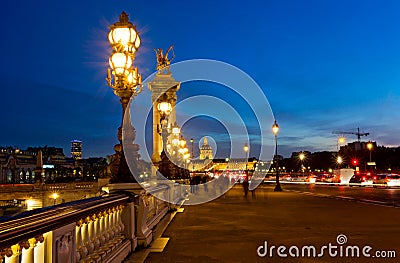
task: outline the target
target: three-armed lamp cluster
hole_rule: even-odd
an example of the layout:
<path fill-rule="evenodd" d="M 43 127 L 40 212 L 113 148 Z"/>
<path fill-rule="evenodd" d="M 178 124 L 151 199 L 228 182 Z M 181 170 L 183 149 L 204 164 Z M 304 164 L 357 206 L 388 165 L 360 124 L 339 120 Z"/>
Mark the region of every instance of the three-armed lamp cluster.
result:
<path fill-rule="evenodd" d="M 135 54 L 140 45 L 140 38 L 135 26 L 130 22 L 127 14 L 124 11 L 120 16 L 120 21 L 115 23 L 110 27 L 110 31 L 108 35 L 108 39 L 113 51 L 109 59 L 110 68 L 108 69 L 107 80 L 108 85 L 113 88 L 116 95 L 120 97 L 131 97 L 132 95 L 136 95 L 141 92 L 141 83 L 142 81 L 141 76 L 138 72 L 138 67 L 134 68 L 133 65 Z"/>
<path fill-rule="evenodd" d="M 140 38 L 135 26 L 130 22 L 127 14 L 123 11 L 119 18 L 119 21 L 110 26 L 110 30 L 108 35 L 108 39 L 113 51 L 109 59 L 109 67 L 107 73 L 107 83 L 113 90 L 115 95 L 119 96 L 122 107 L 122 122 L 124 121 L 126 109 L 131 98 L 139 94 L 142 89 L 142 77 L 138 72 L 138 68 L 134 66 L 135 55 L 140 45 Z M 118 139 L 120 143 L 114 147 L 116 153 L 114 162 L 111 166 L 112 182 L 134 182 L 136 181 L 127 165 L 122 145 L 122 124 L 118 130 Z M 136 136 L 135 131 L 130 122 L 129 116 L 127 115 L 128 126 L 128 130 L 124 130 L 130 139 L 134 140 Z M 138 154 L 139 146 L 136 144 L 131 144 L 132 149 L 128 149 L 134 160 L 138 159 Z"/>

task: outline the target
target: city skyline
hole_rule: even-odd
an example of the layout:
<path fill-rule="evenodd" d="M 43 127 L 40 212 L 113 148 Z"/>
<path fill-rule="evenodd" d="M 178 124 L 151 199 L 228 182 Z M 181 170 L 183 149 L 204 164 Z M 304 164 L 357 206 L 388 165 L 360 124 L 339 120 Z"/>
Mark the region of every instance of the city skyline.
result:
<path fill-rule="evenodd" d="M 173 62 L 202 58 L 220 60 L 238 67 L 251 76 L 263 90 L 280 125 L 279 142 L 280 154 L 287 156 L 296 151 L 334 151 L 337 146 L 337 135 L 332 134 L 333 130 L 354 131 L 358 128 L 371 135 L 362 139 L 376 141 L 379 145 L 400 146 L 398 135 L 400 131 L 399 77 L 400 61 L 400 19 L 396 12 L 400 6 L 397 1 L 388 1 L 382 4 L 374 1 L 308 1 L 300 3 L 293 1 L 254 3 L 244 6 L 238 1 L 234 1 L 228 6 L 221 3 L 208 2 L 184 4 L 162 2 L 125 4 L 108 1 L 86 1 L 77 8 L 73 3 L 44 1 L 39 3 L 22 2 L 8 3 L 1 11 L 7 41 L 2 42 L 4 62 L 1 69 L 3 106 L 6 110 L 3 122 L 0 145 L 21 147 L 47 145 L 62 147 L 66 152 L 72 139 L 82 140 L 84 144 L 84 157 L 112 155 L 120 119 L 120 104 L 104 80 L 110 51 L 106 37 L 109 25 L 115 22 L 120 12 L 126 11 L 139 30 L 143 42 L 135 60 L 144 78 L 155 72 L 156 62 L 153 48 L 165 48 L 174 43 L 176 57 Z M 218 124 L 207 119 L 199 119 L 184 129 L 186 139 L 195 138 L 198 142 L 203 136 L 212 135 L 224 134 Z M 225 91 L 210 84 L 184 83 L 178 94 L 178 100 L 200 93 L 223 95 Z M 149 104 L 144 93 L 133 100 L 140 108 Z M 356 137 L 348 137 L 348 142 L 355 141 Z M 234 106 L 240 99 L 229 102 Z"/>

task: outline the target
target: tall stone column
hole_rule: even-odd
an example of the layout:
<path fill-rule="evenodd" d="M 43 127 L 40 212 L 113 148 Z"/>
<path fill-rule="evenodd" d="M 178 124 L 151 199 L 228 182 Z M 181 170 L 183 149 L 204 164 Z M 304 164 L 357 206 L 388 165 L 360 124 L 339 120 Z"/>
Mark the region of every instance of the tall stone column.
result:
<path fill-rule="evenodd" d="M 175 107 L 177 98 L 176 93 L 180 87 L 180 82 L 178 82 L 173 78 L 168 66 L 158 71 L 154 80 L 148 83 L 148 88 L 152 93 L 153 115 L 153 146 L 152 161 L 155 165 L 161 161 L 161 153 L 163 148 L 161 135 L 158 132 L 158 126 L 160 123 L 160 115 L 157 109 L 158 100 L 165 92 L 172 106 L 172 110 L 168 117 L 169 124 L 175 123 L 176 119 L 176 112 Z"/>

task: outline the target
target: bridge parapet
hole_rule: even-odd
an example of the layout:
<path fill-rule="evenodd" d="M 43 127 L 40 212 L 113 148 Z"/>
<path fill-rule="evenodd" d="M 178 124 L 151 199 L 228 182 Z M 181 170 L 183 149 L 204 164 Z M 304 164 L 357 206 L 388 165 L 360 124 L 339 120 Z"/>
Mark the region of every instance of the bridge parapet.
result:
<path fill-rule="evenodd" d="M 162 219 L 174 206 L 164 201 L 176 195 L 174 185 L 163 184 L 150 188 L 146 191 L 137 189 L 131 191 L 115 192 L 105 196 L 75 201 L 55 206 L 32 210 L 9 216 L 0 217 L 0 262 L 13 263 L 22 262 L 26 263 L 35 262 L 46 263 L 55 262 L 59 263 L 96 262 L 120 262 L 139 245 L 147 246 L 151 243 L 153 230 Z"/>

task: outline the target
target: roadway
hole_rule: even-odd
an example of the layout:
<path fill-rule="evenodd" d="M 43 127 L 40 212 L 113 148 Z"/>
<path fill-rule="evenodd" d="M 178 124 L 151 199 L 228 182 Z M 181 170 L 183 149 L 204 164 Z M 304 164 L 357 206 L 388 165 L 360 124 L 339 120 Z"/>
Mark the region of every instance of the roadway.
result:
<path fill-rule="evenodd" d="M 333 197 L 357 201 L 367 202 L 391 206 L 396 206 L 400 207 L 400 188 L 392 188 L 388 189 L 384 188 L 375 188 L 367 186 L 363 187 L 355 186 L 351 187 L 346 185 L 339 186 L 330 184 L 313 184 L 291 183 L 287 183 L 283 182 L 282 185 L 283 189 L 308 194 L 310 194 L 322 197 Z"/>
<path fill-rule="evenodd" d="M 244 199 L 242 185 L 237 185 L 223 196 L 208 203 L 194 206 L 184 206 L 184 210 L 177 214 L 159 239 L 155 241 L 154 247 L 150 246 L 145 262 L 275 262 L 305 263 L 322 262 L 346 262 L 350 263 L 383 262 L 400 262 L 400 230 L 399 226 L 400 218 L 400 209 L 393 207 L 362 202 L 356 202 L 351 199 L 341 198 L 343 194 L 363 197 L 369 191 L 375 191 L 372 196 L 390 196 L 392 192 L 397 194 L 398 190 L 340 187 L 334 186 L 302 185 L 282 184 L 284 192 L 273 192 L 273 184 L 265 184 L 256 190 L 255 199 L 250 195 Z M 313 246 L 320 248 L 331 243 L 338 246 L 337 239 L 340 235 L 346 235 L 348 245 L 371 246 L 374 258 L 367 258 L 363 256 L 359 258 L 349 257 L 331 257 L 327 252 L 321 257 L 294 257 L 282 258 L 276 254 L 276 248 L 272 256 L 260 257 L 257 253 L 258 248 L 268 242 L 268 248 L 284 245 L 288 248 L 292 246 Z M 396 258 L 377 259 L 375 252 L 396 251 Z"/>

